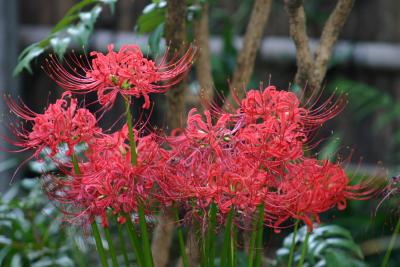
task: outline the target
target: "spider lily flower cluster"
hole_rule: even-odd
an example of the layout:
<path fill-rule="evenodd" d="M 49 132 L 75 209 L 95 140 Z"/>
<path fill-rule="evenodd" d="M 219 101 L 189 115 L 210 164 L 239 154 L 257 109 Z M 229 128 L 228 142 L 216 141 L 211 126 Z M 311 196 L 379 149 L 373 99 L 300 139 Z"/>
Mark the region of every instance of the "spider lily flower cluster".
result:
<path fill-rule="evenodd" d="M 230 214 L 234 214 L 233 220 L 239 223 L 262 213 L 261 223 L 279 231 L 283 223 L 292 218 L 304 221 L 312 229 L 313 222 L 319 222 L 319 214 L 336 206 L 340 209 L 345 209 L 347 199 L 367 199 L 376 192 L 373 179 L 353 185 L 339 163 L 333 163 L 308 156 L 304 151 L 312 145 L 310 138 L 314 131 L 341 111 L 344 105 L 343 97 L 335 101 L 332 97 L 317 107 L 318 98 L 303 105 L 297 96 L 291 92 L 277 90 L 273 85 L 260 90 L 250 90 L 243 99 L 237 99 L 238 108 L 232 112 L 212 108 L 201 113 L 194 109 L 189 112 L 186 126 L 173 131 L 170 136 L 159 136 L 154 133 L 144 135 L 141 130 L 132 128 L 131 116 L 127 116 L 127 125 L 111 133 L 102 129 L 98 124 L 96 115 L 84 107 L 79 106 L 74 94 L 97 93 L 99 103 L 107 110 L 112 107 L 117 96 L 121 95 L 130 105 L 130 96 L 144 98 L 144 110 L 150 107 L 149 94 L 164 92 L 180 81 L 191 68 L 196 51 L 192 46 L 182 57 L 169 60 L 165 56 L 158 62 L 145 58 L 136 45 L 124 45 L 117 53 L 110 44 L 107 55 L 97 52 L 90 53 L 91 60 L 74 56 L 64 67 L 54 56 L 49 59 L 43 69 L 66 91 L 54 104 L 50 104 L 43 114 L 36 113 L 23 104 L 7 98 L 7 102 L 12 112 L 26 122 L 24 127 L 13 127 L 15 139 L 9 141 L 21 151 L 31 150 L 37 159 L 46 146 L 52 151 L 47 156 L 59 164 L 60 173 L 45 175 L 45 189 L 51 199 L 60 204 L 68 221 L 90 224 L 100 217 L 104 228 L 108 227 L 110 214 L 121 224 L 126 223 L 127 215 L 139 212 L 141 206 L 148 213 L 156 207 L 178 206 L 188 214 L 200 219 L 214 206 L 217 223 L 225 223 Z M 58 162 L 54 156 L 65 143 L 68 147 L 67 155 L 72 157 L 70 163 Z M 75 152 L 75 146 L 84 143 L 87 149 L 78 156 Z"/>
<path fill-rule="evenodd" d="M 333 103 L 331 98 L 319 108 L 302 106 L 297 96 L 291 92 L 277 90 L 274 86 L 269 86 L 262 90 L 250 90 L 242 101 L 238 100 L 239 108 L 234 113 L 205 110 L 203 116 L 193 109 L 189 112 L 186 127 L 181 133 L 169 137 L 169 158 L 166 162 L 165 173 L 158 183 L 166 200 L 178 202 L 195 213 L 199 210 L 208 210 L 212 202 L 216 204 L 221 218 L 225 218 L 232 208 L 240 219 L 253 218 L 261 204 L 264 208 L 264 223 L 279 231 L 281 224 L 291 218 L 302 220 L 312 229 L 313 222 L 319 222 L 319 214 L 335 206 L 341 209 L 345 209 L 347 199 L 363 199 L 372 196 L 376 191 L 372 181 L 351 185 L 351 180 L 344 171 L 340 163 L 331 163 L 326 160 L 319 160 L 305 155 L 304 151 L 310 144 L 309 135 L 318 127 L 341 111 L 344 105 L 343 98 Z"/>

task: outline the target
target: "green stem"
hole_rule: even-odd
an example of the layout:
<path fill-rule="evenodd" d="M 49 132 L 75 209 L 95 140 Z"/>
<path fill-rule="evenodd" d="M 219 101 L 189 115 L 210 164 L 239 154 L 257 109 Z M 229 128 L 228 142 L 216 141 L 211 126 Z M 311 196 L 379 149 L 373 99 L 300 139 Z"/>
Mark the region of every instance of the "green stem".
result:
<path fill-rule="evenodd" d="M 79 175 L 80 173 L 81 175 L 81 173 L 77 157 L 75 153 L 73 153 L 71 157 L 71 159 L 75 173 Z"/>
<path fill-rule="evenodd" d="M 139 266 L 143 267 L 147 267 L 145 264 L 143 257 L 143 253 L 140 244 L 139 239 L 137 235 L 136 231 L 132 222 L 129 214 L 124 214 L 124 215 L 126 219 L 126 224 L 125 222 L 128 231 L 128 235 L 132 246 L 133 247 L 136 258 L 139 265 Z"/>
<path fill-rule="evenodd" d="M 125 265 L 127 267 L 129 267 L 129 260 L 126 247 L 125 240 L 123 234 L 123 230 L 120 224 L 117 222 L 118 235 L 120 240 L 121 248 L 123 254 Z"/>
<path fill-rule="evenodd" d="M 232 235 L 231 242 L 230 261 L 229 266 L 232 267 L 236 267 L 237 263 L 236 247 L 237 233 L 237 229 L 233 224 L 232 226 Z"/>
<path fill-rule="evenodd" d="M 186 252 L 186 248 L 184 240 L 182 228 L 179 226 L 178 225 L 177 230 L 178 238 L 180 250 L 182 258 L 182 262 L 184 267 L 189 267 L 189 261 L 188 256 Z M 176 221 L 179 222 L 180 218 L 179 217 L 179 212 L 177 207 L 175 206 L 174 205 L 173 209 Z"/>
<path fill-rule="evenodd" d="M 109 251 L 111 255 L 112 262 L 114 267 L 119 267 L 114 246 L 109 229 L 105 227 L 103 228 L 105 235 L 106 239 L 108 243 L 109 249 Z"/>
<path fill-rule="evenodd" d="M 148 233 L 147 229 L 147 225 L 145 216 L 144 207 L 143 203 L 139 201 L 139 224 L 141 232 L 144 254 L 146 265 L 146 267 L 152 267 L 154 266 L 151 249 Z"/>
<path fill-rule="evenodd" d="M 305 239 L 303 243 L 302 250 L 302 252 L 300 260 L 298 267 L 302 267 L 304 262 L 305 258 L 308 248 L 308 242 L 310 234 L 311 233 L 307 230 L 305 231 L 307 231 Z"/>
<path fill-rule="evenodd" d="M 138 201 L 139 224 L 141 232 L 143 246 L 143 250 L 144 262 L 146 267 L 152 267 L 154 266 L 151 249 L 147 229 L 147 225 L 145 216 L 143 203 Z M 132 115 L 130 109 L 130 102 L 129 98 L 125 98 L 126 110 L 126 117 L 128 129 L 131 155 L 131 163 L 133 166 L 137 165 L 137 155 L 136 146 L 134 138 L 134 134 L 132 120 Z"/>
<path fill-rule="evenodd" d="M 217 205 L 213 202 L 211 205 L 210 210 L 210 223 L 208 229 L 208 245 L 207 243 L 208 249 L 208 266 L 212 267 L 214 266 L 215 254 L 215 249 L 216 235 L 215 231 L 216 223 Z"/>
<path fill-rule="evenodd" d="M 224 237 L 222 253 L 221 258 L 221 267 L 225 267 L 227 266 L 228 258 L 230 258 L 230 248 L 229 250 L 231 240 L 232 230 L 232 219 L 234 214 L 234 210 L 232 207 L 228 215 L 227 221 L 225 226 Z"/>
<path fill-rule="evenodd" d="M 396 242 L 400 229 L 400 218 L 399 218 L 396 226 L 391 238 L 391 240 L 389 244 L 388 248 L 386 251 L 383 261 L 381 265 L 381 267 L 386 267 L 389 261 L 390 256 Z"/>
<path fill-rule="evenodd" d="M 248 267 L 253 267 L 254 259 L 254 251 L 256 240 L 258 229 L 258 220 L 254 220 L 253 223 L 252 227 L 253 227 L 250 241 L 249 250 L 248 263 Z"/>
<path fill-rule="evenodd" d="M 136 165 L 137 163 L 137 158 L 136 145 L 134 139 L 134 133 L 133 129 L 132 116 L 130 108 L 130 103 L 129 99 L 125 99 L 126 111 L 126 116 L 127 124 L 128 128 L 129 140 L 131 151 L 131 161 L 132 165 Z"/>
<path fill-rule="evenodd" d="M 288 265 L 288 267 L 292 267 L 293 261 L 294 252 L 296 244 L 296 239 L 298 227 L 299 221 L 297 220 L 295 224 L 293 233 L 292 242 L 290 250 Z"/>
<path fill-rule="evenodd" d="M 100 233 L 97 225 L 95 221 L 91 224 L 92 231 L 94 236 L 97 249 L 97 250 L 99 254 L 102 266 L 104 267 L 108 266 L 108 265 L 104 249 L 102 242 Z M 81 174 L 77 157 L 75 153 L 72 153 L 71 159 L 75 173 L 79 175 L 80 174 Z"/>
<path fill-rule="evenodd" d="M 264 220 L 264 203 L 260 205 L 259 210 L 259 215 L 257 229 L 256 251 L 255 262 L 255 267 L 260 267 L 262 263 L 263 247 L 263 240 Z"/>
<path fill-rule="evenodd" d="M 107 259 L 106 256 L 102 243 L 102 241 L 98 227 L 95 221 L 91 225 L 92 230 L 95 240 L 97 248 L 98 253 L 99 253 L 101 264 L 104 267 L 108 267 Z"/>
<path fill-rule="evenodd" d="M 83 267 L 87 266 L 87 262 L 86 264 L 85 258 L 78 245 L 76 242 L 76 240 L 73 235 L 72 238 L 72 243 L 73 253 L 73 257 L 78 267 Z"/>

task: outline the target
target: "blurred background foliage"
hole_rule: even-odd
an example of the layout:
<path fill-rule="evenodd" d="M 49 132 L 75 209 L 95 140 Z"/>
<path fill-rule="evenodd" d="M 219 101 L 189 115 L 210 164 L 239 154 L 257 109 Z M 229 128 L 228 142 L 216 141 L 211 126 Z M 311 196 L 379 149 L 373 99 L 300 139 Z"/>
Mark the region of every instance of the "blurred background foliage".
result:
<path fill-rule="evenodd" d="M 76 227 L 66 227 L 63 223 L 61 214 L 57 209 L 46 197 L 43 193 L 39 179 L 24 179 L 15 183 L 5 194 L 0 196 L 0 242 L 0 266 L 33 266 L 37 267 L 52 266 L 88 266 L 88 257 L 83 255 L 90 255 L 88 248 L 93 248 L 90 242 L 82 231 L 76 231 Z"/>
<path fill-rule="evenodd" d="M 26 33 L 18 38 L 21 51 L 19 63 L 14 65 L 14 73 L 20 80 L 19 88 L 8 88 L 19 93 L 34 110 L 40 110 L 58 94 L 48 92 L 55 87 L 39 68 L 44 59 L 51 50 L 60 57 L 69 55 L 71 47 L 89 49 L 96 45 L 90 37 L 98 31 L 125 32 L 137 36 L 149 36 L 146 48 L 150 55 L 160 55 L 165 47 L 163 40 L 166 1 L 124 0 L 76 0 L 39 1 L 18 0 L 18 27 L 43 27 L 52 30 L 44 35 L 33 36 Z M 359 66 L 351 61 L 331 60 L 323 92 L 324 97 L 334 92 L 346 95 L 348 104 L 344 112 L 320 131 L 319 136 L 327 139 L 317 148 L 321 149 L 320 158 L 337 159 L 339 154 L 352 155 L 348 172 L 358 169 L 355 174 L 390 176 L 398 175 L 400 155 L 400 82 L 399 69 Z M 85 232 L 63 225 L 59 211 L 46 198 L 40 189 L 41 183 L 35 178 L 38 171 L 27 168 L 19 174 L 29 179 L 22 179 L 2 193 L 0 199 L 0 266 L 87 266 L 92 260 L 93 241 L 85 236 Z M 390 197 L 381 204 L 380 199 L 364 202 L 349 202 L 346 211 L 330 211 L 323 216 L 322 220 L 325 224 L 312 234 L 313 246 L 306 258 L 308 266 L 333 266 L 345 262 L 350 266 L 379 266 L 398 217 L 398 198 Z M 192 24 L 201 12 L 201 6 L 207 1 L 210 5 L 210 35 L 222 39 L 222 47 L 219 54 L 213 53 L 211 59 L 215 90 L 225 96 L 229 90 L 229 80 L 234 70 L 237 53 L 234 37 L 242 35 L 249 17 L 253 1 L 227 0 L 188 0 L 188 34 L 193 37 Z M 367 41 L 399 45 L 400 39 L 400 4 L 397 0 L 357 1 L 340 38 L 354 43 Z M 283 89 L 289 89 L 296 69 L 294 61 L 283 58 L 278 62 L 268 62 L 258 59 L 249 87 L 258 89 L 260 80 L 266 85 L 270 82 Z M 270 230 L 266 230 L 264 242 L 268 263 L 278 266 L 285 266 L 289 243 L 292 237 L 289 229 L 277 234 Z M 335 1 L 309 0 L 306 4 L 307 25 L 310 36 L 317 37 Z M 265 36 L 288 37 L 288 24 L 282 1 L 274 1 L 270 20 L 265 31 Z M 398 266 L 400 262 L 399 253 L 393 253 L 389 266 Z M 300 250 L 305 231 L 302 227 L 297 238 Z M 193 80 L 190 92 L 198 94 L 198 87 Z M 1 179 L 9 181 L 9 176 L 5 175 Z M 155 109 L 153 116 L 161 114 Z M 400 249 L 400 241 L 394 248 Z M 355 151 L 349 152 L 348 146 Z"/>

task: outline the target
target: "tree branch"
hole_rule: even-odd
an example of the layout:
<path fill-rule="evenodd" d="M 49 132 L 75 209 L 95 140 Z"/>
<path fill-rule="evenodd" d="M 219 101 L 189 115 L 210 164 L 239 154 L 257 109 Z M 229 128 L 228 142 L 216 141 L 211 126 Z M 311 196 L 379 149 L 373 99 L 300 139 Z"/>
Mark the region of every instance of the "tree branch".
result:
<path fill-rule="evenodd" d="M 289 17 L 289 22 L 290 34 L 296 46 L 296 52 L 297 70 L 295 78 L 295 83 L 298 85 L 303 87 L 307 84 L 312 88 L 319 88 L 326 74 L 328 64 L 331 57 L 333 48 L 337 40 L 341 30 L 349 15 L 355 0 L 338 0 L 337 4 L 325 24 L 319 43 L 314 56 L 310 50 L 308 37 L 306 29 L 306 21 L 303 4 L 303 0 L 285 0 L 285 8 Z"/>
<path fill-rule="evenodd" d="M 165 36 L 167 44 L 169 44 L 169 58 L 172 58 L 178 51 L 182 51 L 186 40 L 186 16 L 187 8 L 185 0 L 168 0 L 167 3 L 165 25 Z M 154 265 L 158 267 L 165 267 L 169 260 L 169 253 L 174 231 L 174 218 L 171 211 L 168 210 L 158 216 L 158 223 L 154 231 L 153 236 L 152 249 L 154 261 Z M 181 126 L 181 114 L 184 114 L 184 96 L 186 85 L 185 79 L 183 81 L 167 92 L 167 119 L 169 130 L 177 128 Z"/>
<path fill-rule="evenodd" d="M 158 266 L 163 267 L 167 266 L 169 259 L 170 249 L 172 241 L 174 231 L 175 227 L 175 222 L 171 210 L 166 210 L 165 213 L 158 214 L 157 221 L 157 225 L 155 229 L 153 234 L 152 251 L 154 263 L 154 266 Z"/>
<path fill-rule="evenodd" d="M 202 7 L 201 17 L 194 21 L 193 25 L 195 41 L 199 49 L 196 60 L 196 75 L 201 89 L 203 94 L 207 101 L 212 101 L 214 96 L 214 83 L 212 75 L 211 58 L 211 54 L 209 44 L 209 14 L 208 16 L 209 7 L 208 3 L 204 3 Z"/>
<path fill-rule="evenodd" d="M 315 69 L 313 74 L 315 78 L 316 85 L 320 86 L 325 76 L 327 70 L 327 66 L 331 57 L 332 53 L 333 47 L 337 40 L 341 30 L 347 19 L 349 15 L 354 4 L 355 0 L 339 0 L 335 7 L 335 8 L 329 17 L 325 25 L 321 36 L 320 41 L 315 54 Z"/>
<path fill-rule="evenodd" d="M 313 57 L 309 45 L 309 41 L 307 33 L 306 25 L 306 21 L 304 9 L 302 0 L 285 0 L 285 8 L 288 14 L 289 18 L 289 28 L 291 37 L 293 40 L 296 48 L 296 52 L 297 71 L 295 77 L 295 83 L 299 85 L 303 85 L 312 78 L 311 71 L 313 68 Z"/>
<path fill-rule="evenodd" d="M 168 0 L 167 3 L 165 27 L 165 36 L 167 44 L 169 44 L 170 53 L 169 57 L 172 58 L 178 51 L 182 51 L 186 41 L 186 17 L 187 9 L 185 0 Z M 184 112 L 184 97 L 186 85 L 185 79 L 183 81 L 167 92 L 167 118 L 169 129 L 174 129 L 181 126 L 181 116 Z"/>
<path fill-rule="evenodd" d="M 239 98 L 245 95 L 245 88 L 250 80 L 254 67 L 257 52 L 259 48 L 265 26 L 268 20 L 271 8 L 272 0 L 255 0 L 255 1 L 247 27 L 242 47 L 238 55 L 235 69 L 231 85 L 232 89 L 238 89 L 236 93 Z M 233 102 L 233 97 L 231 94 L 225 103 L 226 106 Z"/>
<path fill-rule="evenodd" d="M 194 226 L 192 225 L 193 226 L 188 229 L 186 245 L 186 251 L 188 255 L 189 261 L 189 266 L 198 266 L 200 261 L 200 245 L 198 242 L 198 237 L 196 236 Z M 176 267 L 183 267 L 183 264 L 182 257 L 180 257 L 176 265 Z"/>

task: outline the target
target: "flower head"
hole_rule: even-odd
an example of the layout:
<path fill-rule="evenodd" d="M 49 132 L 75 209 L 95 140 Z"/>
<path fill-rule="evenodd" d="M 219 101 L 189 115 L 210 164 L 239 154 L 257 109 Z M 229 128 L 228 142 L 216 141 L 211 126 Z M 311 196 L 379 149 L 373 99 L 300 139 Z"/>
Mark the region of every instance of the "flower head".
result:
<path fill-rule="evenodd" d="M 45 70 L 56 83 L 64 89 L 79 93 L 85 93 L 93 91 L 97 92 L 99 103 L 104 106 L 108 107 L 112 106 L 118 94 L 125 96 L 144 97 L 144 101 L 143 108 L 149 108 L 150 104 L 149 93 L 161 93 L 166 91 L 172 86 L 179 82 L 189 70 L 193 62 L 196 49 L 191 46 L 180 59 L 173 61 L 176 57 L 170 61 L 167 61 L 167 51 L 160 61 L 156 62 L 149 59 L 145 58 L 140 49 L 137 45 L 123 45 L 118 52 L 114 52 L 114 44 L 108 45 L 108 53 L 104 54 L 100 52 L 94 51 L 90 53 L 92 59 L 90 64 L 74 56 L 71 63 L 67 63 L 67 67 L 62 66 L 60 62 L 55 57 L 51 57 L 47 65 L 44 66 Z"/>
<path fill-rule="evenodd" d="M 23 103 L 20 105 L 11 99 L 7 99 L 7 103 L 11 111 L 29 124 L 24 127 L 14 127 L 12 131 L 17 141 L 10 141 L 10 143 L 21 148 L 23 150 L 34 150 L 36 158 L 45 147 L 51 148 L 51 154 L 54 155 L 59 151 L 59 145 L 63 144 L 67 144 L 69 149 L 68 154 L 72 153 L 75 145 L 84 142 L 88 142 L 96 136 L 101 133 L 101 129 L 97 125 L 97 119 L 90 111 L 84 108 L 79 108 L 76 99 L 71 97 L 71 92 L 65 92 L 54 104 L 50 104 L 42 115 L 32 111 Z"/>
<path fill-rule="evenodd" d="M 164 157 L 163 151 L 153 134 L 136 138 L 137 143 L 138 161 L 136 165 L 132 165 L 130 159 L 130 147 L 126 143 L 126 133 L 121 131 L 110 135 L 106 134 L 90 143 L 79 163 L 79 174 L 72 170 L 66 174 L 66 178 L 62 177 L 49 176 L 46 189 L 50 198 L 61 204 L 66 204 L 62 209 L 68 220 L 89 223 L 93 222 L 96 217 L 101 217 L 104 228 L 108 226 L 107 212 L 116 215 L 137 212 L 138 202 L 144 203 L 150 207 L 153 197 L 154 183 L 162 172 Z"/>

